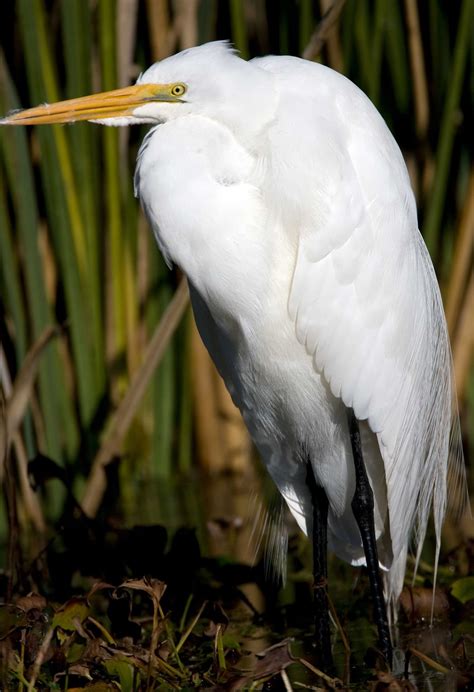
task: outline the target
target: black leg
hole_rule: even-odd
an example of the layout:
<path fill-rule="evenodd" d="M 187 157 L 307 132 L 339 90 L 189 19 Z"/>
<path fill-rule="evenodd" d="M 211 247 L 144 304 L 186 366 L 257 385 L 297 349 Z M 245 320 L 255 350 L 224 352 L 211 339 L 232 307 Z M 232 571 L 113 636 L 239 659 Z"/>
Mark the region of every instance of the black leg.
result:
<path fill-rule="evenodd" d="M 316 483 L 310 459 L 308 460 L 306 481 L 311 493 L 313 509 L 313 531 L 312 535 L 313 545 L 313 560 L 315 628 L 316 645 L 321 667 L 328 669 L 332 667 L 332 660 L 327 592 L 327 530 L 328 500 L 324 489 Z"/>
<path fill-rule="evenodd" d="M 361 534 L 369 577 L 374 613 L 374 618 L 378 629 L 379 645 L 387 662 L 391 667 L 392 657 L 392 648 L 382 583 L 380 574 L 374 524 L 374 502 L 373 493 L 367 475 L 363 459 L 359 426 L 352 409 L 349 409 L 349 429 L 355 467 L 356 487 L 351 506 Z"/>

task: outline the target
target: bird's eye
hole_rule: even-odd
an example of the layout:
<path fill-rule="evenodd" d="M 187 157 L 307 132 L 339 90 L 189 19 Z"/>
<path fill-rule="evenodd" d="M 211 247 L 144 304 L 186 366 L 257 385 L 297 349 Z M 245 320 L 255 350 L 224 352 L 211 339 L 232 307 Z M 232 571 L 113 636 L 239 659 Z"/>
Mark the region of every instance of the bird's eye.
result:
<path fill-rule="evenodd" d="M 175 84 L 171 89 L 171 93 L 173 96 L 180 97 L 186 92 L 186 86 L 183 84 Z"/>

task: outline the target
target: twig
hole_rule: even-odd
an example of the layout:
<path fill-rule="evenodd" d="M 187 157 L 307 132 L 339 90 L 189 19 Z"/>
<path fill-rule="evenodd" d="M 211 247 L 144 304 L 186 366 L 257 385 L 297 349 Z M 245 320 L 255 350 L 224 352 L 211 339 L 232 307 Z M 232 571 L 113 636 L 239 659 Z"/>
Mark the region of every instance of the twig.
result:
<path fill-rule="evenodd" d="M 314 666 L 306 660 L 302 658 L 297 658 L 298 662 L 326 682 L 332 689 L 336 689 L 342 686 L 342 681 L 337 678 L 332 678 L 322 671 Z"/>
<path fill-rule="evenodd" d="M 448 668 L 444 666 L 425 654 L 418 650 L 410 646 L 409 648 L 410 653 L 414 655 L 431 667 L 439 672 L 444 673 L 442 674 L 447 674 L 451 672 Z"/>
<path fill-rule="evenodd" d="M 152 52 L 152 57 L 156 62 L 170 55 L 172 44 L 174 41 L 174 30 L 170 25 L 170 21 L 167 0 L 147 0 L 147 16 Z"/>
<path fill-rule="evenodd" d="M 198 6 L 199 4 L 197 0 L 174 0 L 174 27 L 178 41 L 180 50 L 182 50 L 196 45 L 198 41 Z"/>
<path fill-rule="evenodd" d="M 8 456 L 11 442 L 13 443 L 17 465 L 19 482 L 26 513 L 36 530 L 40 533 L 45 533 L 46 525 L 39 502 L 30 485 L 28 478 L 28 460 L 22 437 L 16 428 L 11 434 L 12 440 L 9 439 L 9 407 L 5 397 L 12 399 L 14 390 L 3 349 L 0 346 L 0 483 L 3 479 L 4 467 L 8 462 Z"/>
<path fill-rule="evenodd" d="M 280 675 L 282 679 L 285 689 L 288 692 L 293 692 L 293 688 L 287 674 L 285 670 L 284 669 L 280 671 Z"/>
<path fill-rule="evenodd" d="M 350 656 L 351 648 L 348 640 L 344 630 L 341 624 L 335 608 L 331 598 L 328 593 L 327 596 L 330 611 L 333 618 L 342 640 L 346 653 L 346 654 Z"/>
<path fill-rule="evenodd" d="M 13 442 L 17 464 L 17 470 L 19 483 L 22 497 L 27 516 L 31 521 L 36 531 L 42 534 L 46 534 L 46 523 L 38 497 L 33 490 L 30 484 L 28 476 L 28 458 L 23 439 L 17 431 L 13 438 Z"/>
<path fill-rule="evenodd" d="M 328 593 L 327 595 L 328 603 L 330 612 L 333 619 L 335 623 L 342 640 L 345 651 L 344 679 L 344 683 L 347 685 L 349 684 L 350 672 L 350 660 L 351 648 L 345 632 L 342 626 L 333 603 Z"/>
<path fill-rule="evenodd" d="M 24 360 L 21 368 L 15 379 L 11 393 L 6 403 L 5 424 L 0 426 L 0 450 L 6 450 L 6 454 L 8 454 L 14 434 L 20 426 L 31 397 L 31 392 L 36 379 L 38 369 L 42 354 L 52 338 L 61 333 L 61 328 L 56 325 L 52 325 L 45 328 L 28 352 Z"/>
<path fill-rule="evenodd" d="M 37 678 L 53 636 L 54 630 L 55 628 L 51 626 L 47 632 L 39 648 L 38 653 L 34 662 L 30 679 L 28 685 L 27 692 L 33 692 L 35 684 Z"/>
<path fill-rule="evenodd" d="M 135 374 L 128 390 L 112 417 L 106 437 L 94 460 L 81 505 L 84 512 L 91 517 L 95 516 L 103 496 L 106 486 L 106 480 L 104 468 L 120 450 L 124 438 L 131 424 L 154 371 L 160 362 L 168 345 L 170 340 L 179 324 L 188 302 L 189 296 L 186 281 L 183 278 L 173 298 L 165 311 L 159 324 L 146 350 L 142 365 Z"/>
<path fill-rule="evenodd" d="M 335 30 L 329 32 L 327 36 L 327 55 L 328 65 L 339 72 L 344 73 L 344 58 L 339 33 L 339 32 Z M 331 9 L 331 0 L 320 0 L 320 5 L 323 16 Z"/>
<path fill-rule="evenodd" d="M 427 132 L 429 116 L 429 104 L 427 83 L 423 52 L 423 46 L 421 37 L 417 3 L 413 0 L 405 0 L 405 10 L 408 33 L 409 48 L 414 90 L 415 116 L 417 133 L 420 139 L 424 139 Z"/>
<path fill-rule="evenodd" d="M 302 55 L 303 58 L 309 60 L 313 60 L 320 52 L 327 38 L 338 18 L 345 4 L 345 0 L 335 0 L 317 25 Z"/>

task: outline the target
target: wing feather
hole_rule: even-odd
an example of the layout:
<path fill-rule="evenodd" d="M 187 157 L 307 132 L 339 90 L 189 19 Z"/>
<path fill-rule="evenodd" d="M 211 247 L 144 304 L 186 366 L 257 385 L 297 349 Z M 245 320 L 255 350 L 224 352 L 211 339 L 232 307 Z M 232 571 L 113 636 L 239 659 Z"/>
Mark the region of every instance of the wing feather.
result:
<path fill-rule="evenodd" d="M 416 543 L 423 543 L 430 511 L 433 506 L 438 539 L 446 505 L 447 474 L 451 425 L 456 420 L 450 349 L 440 293 L 430 258 L 417 227 L 414 204 L 405 169 L 390 164 L 390 156 L 385 157 L 385 167 L 378 165 L 378 179 L 370 169 L 372 152 L 363 152 L 360 146 L 349 141 L 339 152 L 332 174 L 337 184 L 325 181 L 326 212 L 303 226 L 299 235 L 297 257 L 289 301 L 289 313 L 294 321 L 297 336 L 312 357 L 315 369 L 325 377 L 333 394 L 354 410 L 358 420 L 367 420 L 371 430 L 376 433 L 385 468 L 394 564 L 393 583 L 388 586 L 392 596 L 400 591 L 403 577 L 396 558 L 406 554 L 409 535 L 414 527 Z M 462 486 L 462 464 L 458 453 L 456 463 L 458 483 Z"/>

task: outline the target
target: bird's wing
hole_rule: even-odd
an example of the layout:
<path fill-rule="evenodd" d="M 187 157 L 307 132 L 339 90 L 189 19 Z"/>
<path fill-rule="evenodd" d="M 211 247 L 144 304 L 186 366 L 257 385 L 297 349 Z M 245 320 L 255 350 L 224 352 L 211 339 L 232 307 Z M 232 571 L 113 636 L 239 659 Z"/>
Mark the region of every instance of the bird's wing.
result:
<path fill-rule="evenodd" d="M 432 504 L 438 533 L 445 509 L 447 465 L 454 406 L 450 349 L 440 294 L 431 260 L 417 228 L 413 198 L 399 150 L 387 132 L 381 148 L 366 137 L 331 137 L 328 123 L 319 123 L 319 131 L 329 132 L 329 140 L 319 146 L 319 154 L 325 165 L 319 184 L 319 198 L 307 215 L 301 211 L 297 256 L 289 299 L 289 313 L 295 324 L 297 337 L 312 357 L 315 369 L 324 375 L 333 394 L 354 410 L 358 420 L 367 419 L 371 429 L 377 436 L 385 467 L 394 557 L 402 553 L 414 524 L 422 541 Z M 460 454 L 455 451 L 456 469 L 461 470 Z"/>

